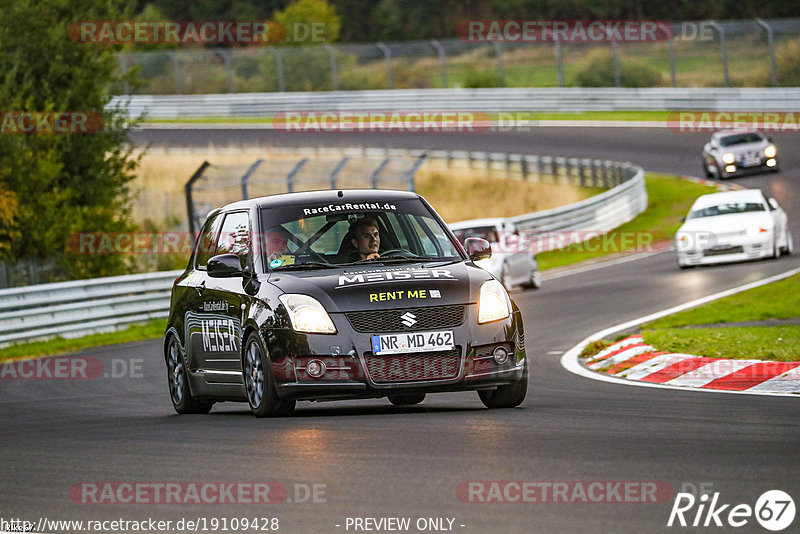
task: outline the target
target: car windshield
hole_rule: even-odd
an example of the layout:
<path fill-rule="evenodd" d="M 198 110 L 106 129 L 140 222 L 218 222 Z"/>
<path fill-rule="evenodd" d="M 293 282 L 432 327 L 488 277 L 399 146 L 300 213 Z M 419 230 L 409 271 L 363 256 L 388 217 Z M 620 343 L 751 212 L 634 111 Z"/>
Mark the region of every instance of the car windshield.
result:
<path fill-rule="evenodd" d="M 482 226 L 480 227 L 452 230 L 459 242 L 463 243 L 467 238 L 474 237 L 481 238 L 491 243 L 497 243 L 498 239 L 495 226 Z"/>
<path fill-rule="evenodd" d="M 762 142 L 762 137 L 758 133 L 750 132 L 737 134 L 722 137 L 719 144 L 723 147 L 728 147 L 736 145 Z"/>
<path fill-rule="evenodd" d="M 423 202 L 417 199 L 386 201 L 343 201 L 317 206 L 301 205 L 265 208 L 261 211 L 262 234 L 261 244 L 267 267 L 271 270 L 301 270 L 322 269 L 365 262 L 395 263 L 453 261 L 464 259 L 445 228 Z"/>
<path fill-rule="evenodd" d="M 693 219 L 723 215 L 750 212 L 755 212 L 766 211 L 763 204 L 755 202 L 740 202 L 736 203 L 728 203 L 705 207 L 690 212 L 687 219 Z"/>

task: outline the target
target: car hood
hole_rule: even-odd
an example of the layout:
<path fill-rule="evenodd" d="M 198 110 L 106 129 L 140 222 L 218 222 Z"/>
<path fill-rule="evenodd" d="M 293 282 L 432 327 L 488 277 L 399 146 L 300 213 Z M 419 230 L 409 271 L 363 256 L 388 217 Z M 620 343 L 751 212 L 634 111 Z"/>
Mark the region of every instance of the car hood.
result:
<path fill-rule="evenodd" d="M 752 226 L 757 226 L 765 228 L 772 228 L 773 224 L 772 216 L 765 212 L 749 212 L 751 213 L 728 214 L 687 220 L 680 228 L 678 232 L 710 232 L 716 234 L 722 234 L 743 231 Z"/>
<path fill-rule="evenodd" d="M 384 265 L 378 264 L 351 266 L 343 268 L 308 271 L 280 271 L 271 273 L 267 281 L 285 293 L 296 293 L 309 295 L 319 300 L 329 312 L 361 311 L 458 304 L 477 302 L 480 284 L 492 278 L 486 271 L 466 262 L 425 263 L 393 264 Z"/>
<path fill-rule="evenodd" d="M 719 151 L 722 153 L 731 152 L 736 156 L 748 154 L 749 155 L 760 155 L 769 144 L 764 142 L 759 142 L 755 143 L 750 143 L 734 145 L 729 147 L 720 147 Z"/>

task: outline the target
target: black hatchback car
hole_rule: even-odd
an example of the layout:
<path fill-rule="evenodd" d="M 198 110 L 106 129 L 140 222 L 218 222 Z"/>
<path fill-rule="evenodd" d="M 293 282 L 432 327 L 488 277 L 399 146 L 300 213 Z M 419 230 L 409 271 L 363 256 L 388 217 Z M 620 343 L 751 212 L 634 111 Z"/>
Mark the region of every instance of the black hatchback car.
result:
<path fill-rule="evenodd" d="M 416 193 L 381 190 L 336 190 L 285 194 L 236 202 L 209 213 L 187 268 L 174 284 L 164 349 L 171 400 L 177 413 L 207 413 L 216 401 L 246 401 L 256 416 L 288 414 L 299 400 L 313 401 L 385 397 L 396 406 L 421 403 L 427 393 L 475 390 L 488 408 L 514 407 L 522 403 L 527 393 L 528 371 L 521 313 L 499 281 L 472 262 L 492 255 L 488 242 L 472 237 L 462 246 L 429 204 Z"/>

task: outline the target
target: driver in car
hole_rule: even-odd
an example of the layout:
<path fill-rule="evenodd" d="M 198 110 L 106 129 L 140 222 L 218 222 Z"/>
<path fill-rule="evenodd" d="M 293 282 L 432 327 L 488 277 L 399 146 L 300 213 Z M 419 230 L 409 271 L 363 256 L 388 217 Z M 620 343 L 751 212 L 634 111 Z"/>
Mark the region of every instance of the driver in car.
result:
<path fill-rule="evenodd" d="M 351 236 L 351 243 L 356 250 L 360 260 L 367 260 L 381 258 L 378 252 L 380 245 L 380 235 L 377 222 L 374 218 L 367 217 L 352 223 L 349 232 Z"/>

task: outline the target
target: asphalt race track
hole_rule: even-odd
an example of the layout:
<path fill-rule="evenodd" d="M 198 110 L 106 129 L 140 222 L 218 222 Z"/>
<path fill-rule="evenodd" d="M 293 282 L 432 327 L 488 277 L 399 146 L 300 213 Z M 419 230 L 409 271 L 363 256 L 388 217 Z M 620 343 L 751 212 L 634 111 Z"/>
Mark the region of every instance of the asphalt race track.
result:
<path fill-rule="evenodd" d="M 518 409 L 487 411 L 474 393 L 429 395 L 421 406 L 396 408 L 384 400 L 317 404 L 300 403 L 294 418 L 258 420 L 250 416 L 245 404 L 218 404 L 208 416 L 177 416 L 171 408 L 158 340 L 89 350 L 80 355 L 99 358 L 108 371 L 121 362 L 141 364 L 140 372 L 93 380 L 0 380 L 0 516 L 39 519 L 117 519 L 278 518 L 281 533 L 356 532 L 347 518 L 412 518 L 453 518 L 452 531 L 465 533 L 731 531 L 731 527 L 666 527 L 676 492 L 696 486 L 718 493 L 718 505 L 731 504 L 719 517 L 723 522 L 736 504 L 754 506 L 761 493 L 778 488 L 800 501 L 800 406 L 795 398 L 630 387 L 591 380 L 568 373 L 558 364 L 562 353 L 587 336 L 609 326 L 800 266 L 800 255 L 760 262 L 680 271 L 673 253 L 668 252 L 551 280 L 539 291 L 515 291 L 512 296 L 523 311 L 532 374 L 527 401 Z M 455 148 L 630 160 L 654 172 L 700 175 L 700 151 L 708 134 L 682 134 L 663 129 L 558 128 L 469 136 L 444 134 L 318 135 L 255 130 L 145 130 L 134 133 L 136 143 L 173 146 L 331 144 L 431 148 Z M 289 502 L 266 505 L 230 504 L 79 504 L 71 500 L 70 487 L 81 482 L 193 482 L 278 482 L 287 488 Z M 470 481 L 584 481 L 656 481 L 669 484 L 673 491 L 657 503 L 478 503 L 459 500 L 458 484 Z M 737 179 L 738 184 L 763 189 L 785 208 L 796 240 L 800 237 L 800 148 L 791 134 L 775 134 L 782 172 Z M 752 516 L 738 532 L 765 532 Z M 310 503 L 305 490 L 315 484 L 321 493 Z M 688 522 L 695 520 L 697 505 L 685 514 Z M 786 532 L 797 531 L 798 518 Z"/>

